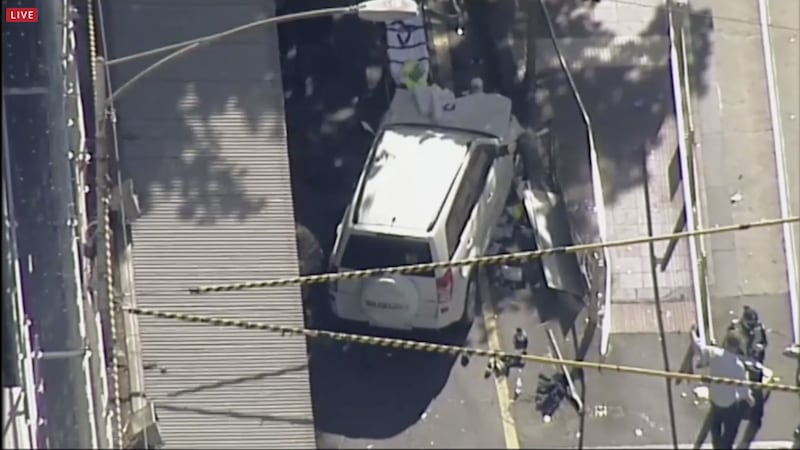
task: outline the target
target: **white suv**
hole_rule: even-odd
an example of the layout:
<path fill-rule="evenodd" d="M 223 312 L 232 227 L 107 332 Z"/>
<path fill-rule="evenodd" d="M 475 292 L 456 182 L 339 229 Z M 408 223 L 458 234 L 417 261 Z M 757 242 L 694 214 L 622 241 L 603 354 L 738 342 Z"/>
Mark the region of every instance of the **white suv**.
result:
<path fill-rule="evenodd" d="M 422 112 L 415 94 L 404 90 L 398 90 L 371 149 L 351 202 L 337 231 L 337 236 L 331 256 L 332 271 L 346 271 L 455 260 L 484 255 L 489 244 L 492 229 L 504 206 L 514 177 L 515 143 L 521 128 L 511 113 L 510 99 L 498 95 L 481 93 L 449 100 L 439 105 L 435 120 Z M 331 309 L 336 317 L 391 329 L 440 329 L 456 323 L 470 323 L 474 316 L 477 295 L 476 272 L 471 266 L 404 275 L 385 275 L 361 279 L 340 281 L 331 286 Z"/>

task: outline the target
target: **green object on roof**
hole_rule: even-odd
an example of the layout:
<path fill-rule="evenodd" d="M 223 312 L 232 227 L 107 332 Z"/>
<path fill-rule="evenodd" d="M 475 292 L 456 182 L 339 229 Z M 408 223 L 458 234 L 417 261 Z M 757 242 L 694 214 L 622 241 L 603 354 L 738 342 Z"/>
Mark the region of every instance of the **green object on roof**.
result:
<path fill-rule="evenodd" d="M 427 72 L 424 65 L 421 61 L 407 61 L 404 65 L 403 69 L 406 80 L 406 88 L 411 89 L 418 87 L 427 86 Z"/>

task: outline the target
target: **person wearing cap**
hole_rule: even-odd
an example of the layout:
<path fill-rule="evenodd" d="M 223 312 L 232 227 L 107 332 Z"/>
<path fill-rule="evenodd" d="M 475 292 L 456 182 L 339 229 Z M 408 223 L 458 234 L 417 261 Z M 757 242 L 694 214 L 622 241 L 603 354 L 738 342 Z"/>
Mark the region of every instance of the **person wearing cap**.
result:
<path fill-rule="evenodd" d="M 744 306 L 740 318 L 733 321 L 729 327 L 729 331 L 739 333 L 743 339 L 743 352 L 745 357 L 751 362 L 746 366 L 749 380 L 757 382 L 765 382 L 763 366 L 768 342 L 766 328 L 760 320 L 757 311 L 749 306 Z M 750 428 L 757 430 L 761 428 L 766 398 L 764 390 L 760 389 L 752 389 L 754 402 L 748 413 L 748 419 L 750 423 Z"/>
<path fill-rule="evenodd" d="M 710 415 L 711 421 L 710 431 L 712 435 L 712 446 L 717 449 L 732 449 L 743 418 L 745 402 L 750 404 L 754 401 L 748 386 L 717 383 L 711 383 L 709 387 L 709 398 L 711 405 Z M 748 378 L 745 361 L 741 352 L 741 340 L 736 333 L 728 332 L 725 337 L 722 347 L 707 344 L 701 340 L 695 327 L 692 332 L 695 354 L 699 355 L 702 361 L 709 369 L 709 376 L 746 381 Z"/>
<path fill-rule="evenodd" d="M 519 327 L 515 329 L 515 333 L 513 337 L 513 341 L 514 349 L 518 352 L 522 354 L 526 354 L 528 347 L 528 338 L 527 334 L 523 329 Z"/>
<path fill-rule="evenodd" d="M 522 379 L 521 372 L 525 365 L 525 362 L 521 355 L 526 355 L 528 347 L 528 334 L 521 328 L 517 326 L 513 338 L 513 343 L 514 349 L 520 356 L 515 357 L 511 362 L 510 366 L 517 368 L 517 374 L 514 391 L 514 399 L 518 398 L 522 392 Z"/>
<path fill-rule="evenodd" d="M 729 331 L 734 331 L 740 333 L 744 339 L 744 355 L 760 363 L 764 362 L 768 342 L 766 328 L 760 320 L 759 316 L 756 310 L 749 306 L 744 306 L 741 317 L 733 321 L 729 327 Z"/>

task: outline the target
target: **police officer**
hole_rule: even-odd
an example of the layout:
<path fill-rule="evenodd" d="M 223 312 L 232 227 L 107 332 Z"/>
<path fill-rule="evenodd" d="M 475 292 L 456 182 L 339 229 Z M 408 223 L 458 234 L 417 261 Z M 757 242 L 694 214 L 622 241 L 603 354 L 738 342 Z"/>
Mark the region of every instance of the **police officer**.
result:
<path fill-rule="evenodd" d="M 518 327 L 515 331 L 513 339 L 514 349 L 523 355 L 527 354 L 528 344 L 528 338 L 527 334 L 523 329 Z"/>
<path fill-rule="evenodd" d="M 762 382 L 764 377 L 763 364 L 768 343 L 766 329 L 760 320 L 757 312 L 751 306 L 744 306 L 741 317 L 733 321 L 729 327 L 729 331 L 735 332 L 742 337 L 743 355 L 750 361 L 747 365 L 748 379 L 751 381 Z M 757 431 L 761 426 L 764 411 L 765 393 L 762 389 L 755 388 L 752 393 L 754 401 L 748 415 L 750 426 Z"/>
<path fill-rule="evenodd" d="M 729 329 L 740 333 L 744 339 L 744 355 L 760 363 L 764 363 L 765 354 L 768 343 L 766 329 L 760 320 L 757 312 L 751 306 L 744 306 L 741 317 L 731 323 Z"/>

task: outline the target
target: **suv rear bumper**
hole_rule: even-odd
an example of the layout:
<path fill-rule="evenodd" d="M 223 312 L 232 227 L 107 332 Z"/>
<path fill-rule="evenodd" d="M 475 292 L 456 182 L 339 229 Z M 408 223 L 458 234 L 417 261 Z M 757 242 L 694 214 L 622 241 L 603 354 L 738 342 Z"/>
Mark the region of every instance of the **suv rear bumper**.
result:
<path fill-rule="evenodd" d="M 372 328 L 394 330 L 411 330 L 415 329 L 432 330 L 442 330 L 450 327 L 459 322 L 462 314 L 455 314 L 448 309 L 446 312 L 438 314 L 438 317 L 428 317 L 417 314 L 412 320 L 409 327 L 395 326 L 388 325 L 384 323 L 377 323 L 371 320 L 369 316 L 365 313 L 359 301 L 351 298 L 347 299 L 343 298 L 337 300 L 337 296 L 331 293 L 327 296 L 332 314 L 338 319 L 368 325 Z"/>

